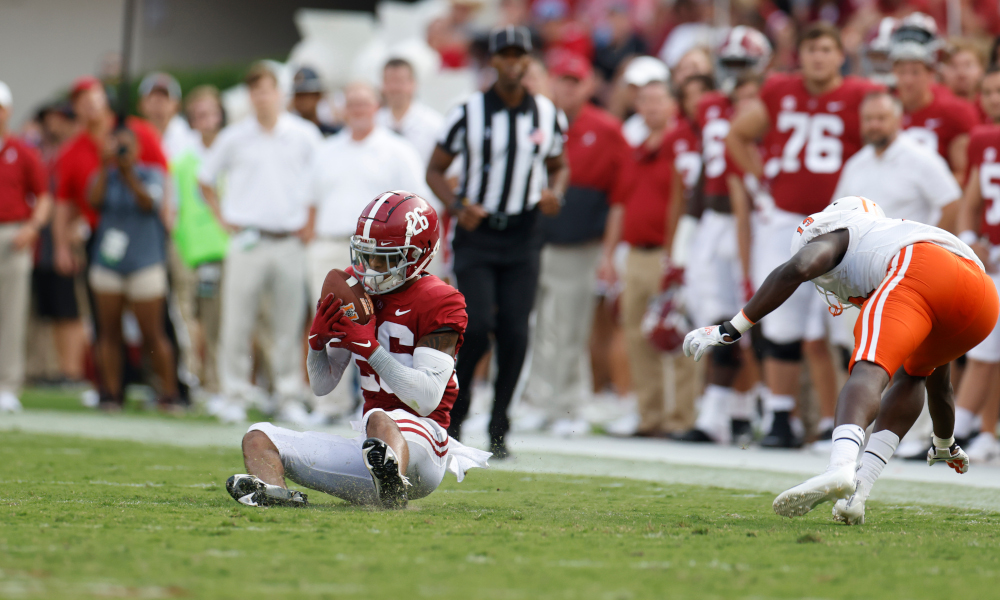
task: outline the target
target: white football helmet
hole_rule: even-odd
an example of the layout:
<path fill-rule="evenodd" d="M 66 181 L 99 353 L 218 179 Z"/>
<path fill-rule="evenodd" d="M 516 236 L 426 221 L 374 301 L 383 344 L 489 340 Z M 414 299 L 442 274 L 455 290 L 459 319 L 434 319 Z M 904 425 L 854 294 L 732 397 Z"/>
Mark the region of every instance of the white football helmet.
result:
<path fill-rule="evenodd" d="M 939 60 L 940 51 L 944 48 L 944 40 L 939 36 L 936 23 L 932 17 L 922 13 L 913 13 L 900 20 L 890 37 L 890 47 L 889 56 L 893 63 L 900 61 L 919 61 L 931 66 L 936 65 Z"/>
<path fill-rule="evenodd" d="M 727 93 L 731 92 L 737 78 L 743 73 L 748 71 L 761 75 L 769 66 L 772 53 L 772 47 L 767 37 L 759 31 L 751 27 L 741 25 L 732 28 L 725 36 L 716 51 L 717 63 L 718 84 L 720 88 Z"/>
<path fill-rule="evenodd" d="M 860 196 L 848 196 L 837 199 L 825 208 L 822 212 L 861 211 L 867 213 L 876 218 L 887 218 L 882 208 L 871 200 Z"/>
<path fill-rule="evenodd" d="M 895 77 L 892 71 L 892 60 L 890 59 L 891 37 L 898 24 L 897 18 L 889 17 L 884 17 L 879 23 L 878 27 L 870 33 L 860 58 L 862 71 L 866 77 L 891 88 L 895 87 Z"/>

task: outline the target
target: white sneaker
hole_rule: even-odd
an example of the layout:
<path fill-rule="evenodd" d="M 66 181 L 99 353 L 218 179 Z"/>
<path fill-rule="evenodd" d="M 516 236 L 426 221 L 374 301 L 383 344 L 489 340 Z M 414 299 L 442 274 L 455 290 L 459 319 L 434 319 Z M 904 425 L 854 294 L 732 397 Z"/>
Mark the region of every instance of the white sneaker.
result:
<path fill-rule="evenodd" d="M 228 404 L 225 398 L 219 394 L 215 394 L 210 396 L 204 405 L 205 412 L 211 416 L 219 416 L 224 411 Z"/>
<path fill-rule="evenodd" d="M 216 416 L 223 423 L 231 424 L 234 423 L 241 423 L 247 421 L 247 417 L 245 409 L 240 405 L 233 402 L 229 402 L 223 407 L 219 411 Z"/>
<path fill-rule="evenodd" d="M 971 462 L 979 464 L 987 463 L 1000 458 L 1000 442 L 994 436 L 987 432 L 982 432 L 972 439 L 967 448 L 966 452 Z"/>
<path fill-rule="evenodd" d="M 584 435 L 590 433 L 591 429 L 589 422 L 583 419 L 559 419 L 553 423 L 548 431 L 553 435 L 561 437 L 575 437 Z"/>
<path fill-rule="evenodd" d="M 898 458 L 909 459 L 921 456 L 927 452 L 927 442 L 923 439 L 913 439 L 909 440 L 902 440 L 893 455 L 894 457 Z"/>
<path fill-rule="evenodd" d="M 848 499 L 841 499 L 836 501 L 832 510 L 833 517 L 836 521 L 844 523 L 848 525 L 859 525 L 864 524 L 865 518 L 865 499 L 855 494 Z"/>
<path fill-rule="evenodd" d="M 310 415 L 301 402 L 293 401 L 286 401 L 277 415 L 277 421 L 285 421 L 300 427 L 304 427 L 309 425 L 311 421 Z"/>
<path fill-rule="evenodd" d="M 0 413 L 5 412 L 9 412 L 13 413 L 22 411 L 23 407 L 17 397 L 13 394 L 9 392 L 0 392 Z"/>
<path fill-rule="evenodd" d="M 801 484 L 783 492 L 773 501 L 773 509 L 777 515 L 791 517 L 804 515 L 817 505 L 823 502 L 849 498 L 856 490 L 855 466 L 851 464 L 836 470 L 827 472 L 812 478 Z"/>

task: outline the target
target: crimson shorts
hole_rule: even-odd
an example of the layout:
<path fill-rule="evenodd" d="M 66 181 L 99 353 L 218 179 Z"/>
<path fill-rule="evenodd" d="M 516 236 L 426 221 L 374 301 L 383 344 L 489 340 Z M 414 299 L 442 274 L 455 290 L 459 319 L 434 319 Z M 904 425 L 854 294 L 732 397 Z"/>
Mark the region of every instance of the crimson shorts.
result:
<path fill-rule="evenodd" d="M 1000 306 L 996 288 L 991 279 L 974 261 L 960 257 L 933 243 L 919 243 L 903 248 L 892 260 L 887 275 L 877 289 L 864 303 L 854 331 L 856 340 L 850 368 L 858 361 L 864 360 L 880 365 L 891 377 L 901 365 L 910 376 L 929 376 L 937 367 L 947 364 L 976 346 L 990 334 L 997 322 Z"/>

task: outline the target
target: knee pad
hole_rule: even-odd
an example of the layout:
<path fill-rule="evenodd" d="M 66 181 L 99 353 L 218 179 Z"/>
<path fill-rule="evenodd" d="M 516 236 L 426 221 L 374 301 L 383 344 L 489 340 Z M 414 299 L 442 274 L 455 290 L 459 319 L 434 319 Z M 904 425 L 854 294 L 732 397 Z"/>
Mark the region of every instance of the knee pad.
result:
<path fill-rule="evenodd" d="M 797 341 L 783 344 L 779 344 L 771 341 L 764 338 L 765 348 L 764 355 L 775 360 L 790 362 L 798 362 L 802 360 L 802 341 Z"/>
<path fill-rule="evenodd" d="M 711 353 L 712 364 L 716 366 L 737 369 L 741 366 L 742 362 L 741 357 L 741 349 L 739 344 L 733 344 L 714 347 Z"/>

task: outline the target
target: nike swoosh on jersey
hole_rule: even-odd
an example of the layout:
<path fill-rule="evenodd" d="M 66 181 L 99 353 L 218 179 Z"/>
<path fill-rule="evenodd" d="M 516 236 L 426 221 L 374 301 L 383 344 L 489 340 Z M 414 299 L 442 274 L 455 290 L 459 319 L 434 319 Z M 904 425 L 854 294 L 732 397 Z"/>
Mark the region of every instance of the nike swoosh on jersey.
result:
<path fill-rule="evenodd" d="M 364 343 L 356 342 L 352 342 L 356 345 L 366 348 L 370 347 L 372 345 L 371 341 L 368 341 Z"/>
<path fill-rule="evenodd" d="M 398 309 L 397 308 L 395 312 L 396 316 L 401 316 L 411 312 L 412 309 L 404 310 L 406 311 L 401 311 Z"/>

